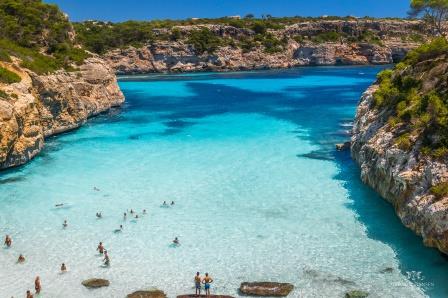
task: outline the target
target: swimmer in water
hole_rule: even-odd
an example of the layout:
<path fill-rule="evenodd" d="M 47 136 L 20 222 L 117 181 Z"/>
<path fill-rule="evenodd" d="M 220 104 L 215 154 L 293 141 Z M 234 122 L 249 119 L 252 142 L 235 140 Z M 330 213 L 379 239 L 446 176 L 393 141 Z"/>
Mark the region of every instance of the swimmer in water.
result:
<path fill-rule="evenodd" d="M 174 201 L 172 201 L 171 204 L 172 206 L 175 205 Z"/>
<path fill-rule="evenodd" d="M 110 259 L 108 254 L 106 250 L 104 252 L 104 260 L 103 258 L 104 264 L 105 266 L 109 266 L 110 264 Z"/>
<path fill-rule="evenodd" d="M 135 217 L 137 220 L 139 218 L 138 214 L 136 214 Z"/>
<path fill-rule="evenodd" d="M 96 191 L 100 191 L 100 189 L 95 186 L 94 187 L 93 189 Z"/>
<path fill-rule="evenodd" d="M 166 206 L 167 204 L 165 200 L 163 203 L 163 206 Z"/>
<path fill-rule="evenodd" d="M 96 215 L 97 218 L 102 218 L 102 216 L 101 212 L 97 212 Z"/>
<path fill-rule="evenodd" d="M 21 253 L 18 258 L 17 263 L 24 263 L 25 262 L 25 258 Z"/>
<path fill-rule="evenodd" d="M 30 290 L 27 290 L 26 294 L 26 298 L 34 298 L 34 296 L 32 295 Z"/>
<path fill-rule="evenodd" d="M 62 207 L 65 205 L 62 203 L 58 203 L 60 204 L 56 204 L 55 207 Z"/>
<path fill-rule="evenodd" d="M 178 237 L 174 237 L 176 238 L 173 240 L 173 242 L 175 245 L 180 245 L 180 241 L 179 241 Z"/>
<path fill-rule="evenodd" d="M 68 270 L 67 269 L 65 263 L 62 263 L 61 268 L 61 272 L 64 273 Z"/>
<path fill-rule="evenodd" d="M 104 253 L 104 247 L 102 242 L 100 242 L 97 248 L 97 249 L 101 255 L 102 254 Z"/>
<path fill-rule="evenodd" d="M 41 285 L 40 278 L 38 275 L 35 280 L 35 288 L 36 294 L 39 294 L 40 293 L 42 288 Z"/>
<path fill-rule="evenodd" d="M 134 214 L 134 212 L 132 208 L 130 211 L 131 214 Z"/>
<path fill-rule="evenodd" d="M 127 213 L 125 211 L 123 215 L 124 220 L 126 220 L 127 217 Z"/>
<path fill-rule="evenodd" d="M 11 247 L 12 243 L 12 238 L 8 235 L 6 235 L 4 243 L 7 247 Z"/>
<path fill-rule="evenodd" d="M 64 220 L 63 227 L 63 228 L 67 228 L 68 226 L 67 220 Z"/>
<path fill-rule="evenodd" d="M 147 213 L 145 208 L 143 211 L 143 214 L 146 214 Z"/>

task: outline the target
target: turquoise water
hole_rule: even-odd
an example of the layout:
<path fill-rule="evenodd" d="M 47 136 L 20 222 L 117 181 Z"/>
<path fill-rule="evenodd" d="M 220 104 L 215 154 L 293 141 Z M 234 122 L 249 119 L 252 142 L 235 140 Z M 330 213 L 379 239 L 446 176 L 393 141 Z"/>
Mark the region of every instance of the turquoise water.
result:
<path fill-rule="evenodd" d="M 135 290 L 155 286 L 167 292 L 169 297 L 193 291 L 192 279 L 195 271 L 208 272 L 215 278 L 212 292 L 238 296 L 237 288 L 242 281 L 265 280 L 292 282 L 297 288 L 290 297 L 343 297 L 344 292 L 353 288 L 370 291 L 372 297 L 446 297 L 448 293 L 448 273 L 446 260 L 434 250 L 423 247 L 419 238 L 403 227 L 388 204 L 360 182 L 358 170 L 347 152 L 334 152 L 334 143 L 345 141 L 360 93 L 374 80 L 379 67 L 329 67 L 260 72 L 136 77 L 122 78 L 120 85 L 128 99 L 123 107 L 93 119 L 79 130 L 49 139 L 42 154 L 26 166 L 0 173 L 0 235 L 11 234 L 14 241 L 12 248 L 0 250 L 0 297 L 22 297 L 27 289 L 32 289 L 34 277 L 40 275 L 44 289 L 42 297 L 122 297 Z M 102 277 L 111 280 L 110 287 L 93 291 L 85 290 L 79 282 L 90 277 Z M 99 241 L 103 241 L 111 256 L 111 268 L 104 268 L 95 249 Z M 139 213 L 141 218 L 123 220 L 122 213 L 131 207 Z M 28 261 L 22 265 L 14 263 L 21 252 Z M 58 274 L 62 262 L 66 263 L 69 270 L 66 274 Z M 169 208 L 159 207 L 164 200 L 177 202 Z M 179 237 L 181 246 L 170 246 L 174 237 Z M 124 227 L 122 234 L 113 232 L 121 223 Z M 68 219 L 68 228 L 62 229 L 63 219 Z M 66 207 L 58 209 L 53 205 L 64 202 Z M 95 212 L 103 213 L 103 219 L 96 219 Z"/>

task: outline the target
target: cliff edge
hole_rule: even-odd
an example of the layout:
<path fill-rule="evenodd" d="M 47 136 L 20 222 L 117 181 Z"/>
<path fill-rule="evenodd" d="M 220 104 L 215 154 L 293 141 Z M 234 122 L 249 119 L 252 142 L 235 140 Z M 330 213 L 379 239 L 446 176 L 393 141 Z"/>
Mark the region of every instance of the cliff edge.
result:
<path fill-rule="evenodd" d="M 351 152 L 352 156 L 361 167 L 361 179 L 394 206 L 397 214 L 405 226 L 411 229 L 423 238 L 425 245 L 436 248 L 448 254 L 448 175 L 447 158 L 448 118 L 447 85 L 448 69 L 447 42 L 442 38 L 411 52 L 404 61 L 391 70 L 386 70 L 378 76 L 378 81 L 364 93 L 358 105 L 353 131 Z"/>

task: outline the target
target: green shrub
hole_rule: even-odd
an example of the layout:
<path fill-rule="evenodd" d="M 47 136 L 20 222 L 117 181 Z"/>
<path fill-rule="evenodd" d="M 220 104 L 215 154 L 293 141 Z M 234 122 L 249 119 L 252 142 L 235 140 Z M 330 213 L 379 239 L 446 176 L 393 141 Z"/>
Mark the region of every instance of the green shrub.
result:
<path fill-rule="evenodd" d="M 21 80 L 20 76 L 13 72 L 8 70 L 8 69 L 1 67 L 0 68 L 0 82 L 3 83 L 10 84 L 20 82 Z"/>
<path fill-rule="evenodd" d="M 8 62 L 12 62 L 10 55 L 5 51 L 0 49 L 0 61 Z"/>
<path fill-rule="evenodd" d="M 440 183 L 431 187 L 430 190 L 430 191 L 435 197 L 439 199 L 444 197 L 448 195 L 448 182 L 444 182 Z"/>
<path fill-rule="evenodd" d="M 422 61 L 435 58 L 447 52 L 448 52 L 448 41 L 444 37 L 434 38 L 430 43 L 424 44 L 408 53 L 403 62 L 408 65 L 414 65 Z"/>
<path fill-rule="evenodd" d="M 334 31 L 329 31 L 331 32 L 326 32 L 320 33 L 312 37 L 312 40 L 317 43 L 331 42 L 335 42 L 339 41 L 342 37 L 343 36 L 339 33 Z"/>
<path fill-rule="evenodd" d="M 221 39 L 212 32 L 207 28 L 203 28 L 200 30 L 196 30 L 191 32 L 187 41 L 189 44 L 193 45 L 194 49 L 198 54 L 202 54 L 206 52 L 210 54 L 214 52 L 221 44 Z"/>
<path fill-rule="evenodd" d="M 402 150 L 407 151 L 411 149 L 412 145 L 412 143 L 410 139 L 411 136 L 410 133 L 405 133 L 397 138 L 396 141 L 396 145 Z"/>

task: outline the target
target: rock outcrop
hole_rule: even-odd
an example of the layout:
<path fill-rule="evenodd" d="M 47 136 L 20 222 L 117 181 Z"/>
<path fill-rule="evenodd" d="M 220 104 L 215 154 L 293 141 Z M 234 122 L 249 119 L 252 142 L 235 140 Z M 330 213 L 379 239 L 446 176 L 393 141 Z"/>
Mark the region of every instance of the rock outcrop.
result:
<path fill-rule="evenodd" d="M 240 285 L 240 292 L 245 295 L 260 296 L 280 297 L 284 297 L 288 295 L 294 289 L 293 285 L 288 283 L 266 282 L 245 282 Z"/>
<path fill-rule="evenodd" d="M 103 60 L 97 57 L 93 57 L 85 60 L 84 64 L 80 66 L 79 70 L 71 72 L 59 71 L 50 75 L 39 75 L 16 66 L 19 63 L 1 63 L 1 65 L 15 72 L 21 76 L 21 82 L 7 85 L 0 85 L 0 90 L 6 93 L 6 97 L 0 97 L 0 169 L 22 165 L 38 154 L 44 145 L 46 137 L 76 128 L 85 123 L 88 118 L 108 110 L 112 107 L 122 104 L 124 97 L 118 86 L 114 72 Z"/>
<path fill-rule="evenodd" d="M 128 295 L 127 294 L 127 298 L 165 298 L 167 297 L 165 293 L 163 291 L 156 289 L 152 289 L 148 290 L 140 290 Z"/>
<path fill-rule="evenodd" d="M 84 280 L 82 283 L 82 285 L 88 288 L 93 288 L 91 289 L 97 288 L 106 287 L 110 285 L 110 283 L 108 280 L 104 279 L 96 278 L 91 278 L 93 279 Z"/>
<path fill-rule="evenodd" d="M 363 95 L 358 106 L 353 129 L 351 153 L 353 157 L 361 167 L 361 179 L 375 190 L 384 198 L 392 204 L 404 225 L 421 235 L 426 245 L 437 248 L 444 253 L 448 253 L 448 197 L 437 198 L 430 191 L 431 187 L 448 180 L 448 168 L 446 163 L 420 153 L 422 145 L 419 140 L 408 150 L 404 151 L 397 146 L 395 138 L 400 128 L 394 128 L 387 122 L 392 110 L 374 108 L 374 93 L 378 86 L 373 84 Z"/>
<path fill-rule="evenodd" d="M 299 23 L 287 26 L 283 29 L 270 31 L 278 40 L 284 40 L 286 44 L 283 51 L 276 53 L 271 53 L 264 51 L 264 47 L 260 44 L 249 50 L 245 50 L 237 46 L 221 46 L 212 54 L 207 53 L 199 54 L 195 51 L 194 47 L 185 41 L 166 41 L 160 40 L 139 48 L 131 47 L 124 49 L 116 49 L 108 52 L 103 57 L 118 74 L 137 74 L 159 72 L 223 71 L 236 70 L 247 70 L 277 68 L 285 68 L 308 65 L 346 65 L 389 64 L 401 60 L 409 50 L 415 48 L 420 43 L 404 38 L 423 33 L 424 29 L 421 22 L 400 20 L 395 21 L 389 20 L 326 21 L 320 20 Z M 192 30 L 205 27 L 221 37 L 231 39 L 237 42 L 242 38 L 251 36 L 255 34 L 252 30 L 223 25 L 197 25 L 193 26 L 177 26 L 176 28 L 185 34 Z M 368 42 L 351 41 L 347 38 L 341 41 L 331 42 L 313 41 L 312 37 L 323 33 L 336 32 L 342 36 L 354 39 L 358 38 L 367 30 L 382 39 Z M 160 29 L 159 34 L 169 34 L 169 29 Z M 300 41 L 294 37 L 308 37 Z"/>

